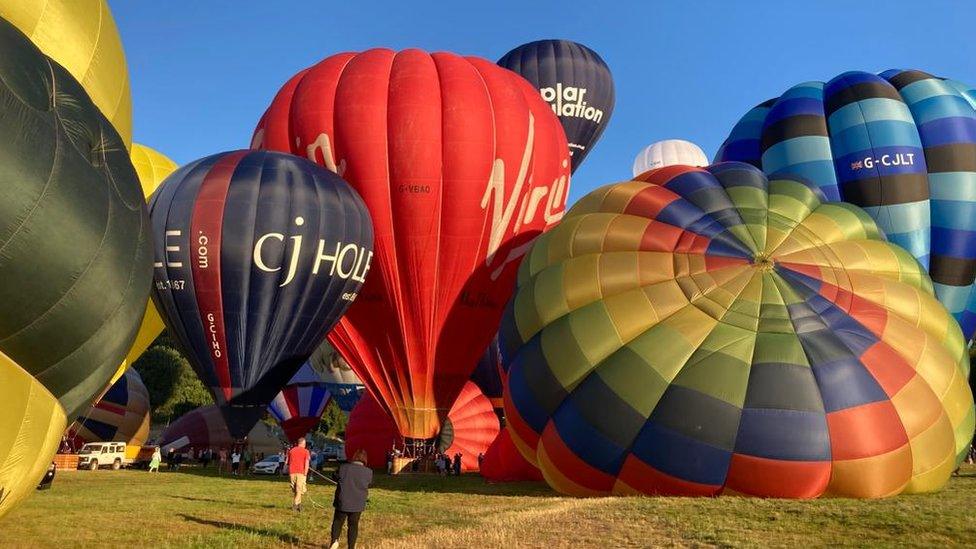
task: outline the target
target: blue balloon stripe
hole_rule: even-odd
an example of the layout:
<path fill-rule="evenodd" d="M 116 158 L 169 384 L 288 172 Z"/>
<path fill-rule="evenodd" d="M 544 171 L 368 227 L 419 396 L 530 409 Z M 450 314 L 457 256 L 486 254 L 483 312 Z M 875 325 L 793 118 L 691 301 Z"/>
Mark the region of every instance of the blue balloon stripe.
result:
<path fill-rule="evenodd" d="M 876 121 L 839 130 L 830 125 L 830 143 L 835 156 L 840 157 L 855 153 L 860 155 L 875 151 L 890 149 L 921 153 L 922 147 L 917 128 L 911 123 L 900 121 Z"/>
<path fill-rule="evenodd" d="M 846 105 L 828 116 L 827 121 L 832 133 L 840 132 L 847 129 L 868 124 L 883 122 L 913 124 L 913 118 L 906 104 L 897 100 L 886 98 L 872 98 L 859 101 Z"/>
<path fill-rule="evenodd" d="M 796 161 L 827 160 L 832 158 L 830 143 L 828 137 L 814 136 L 802 136 L 783 141 L 768 148 L 762 155 L 763 171 L 767 173 L 792 173 L 788 170 Z"/>

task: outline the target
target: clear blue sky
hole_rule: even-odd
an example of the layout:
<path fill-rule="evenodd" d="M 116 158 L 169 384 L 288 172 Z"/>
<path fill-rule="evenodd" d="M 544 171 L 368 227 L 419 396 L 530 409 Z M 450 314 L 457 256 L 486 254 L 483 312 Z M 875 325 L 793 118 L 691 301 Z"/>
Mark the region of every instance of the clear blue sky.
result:
<path fill-rule="evenodd" d="M 616 107 L 605 134 L 573 179 L 571 202 L 601 184 L 628 178 L 635 153 L 649 142 L 672 137 L 695 141 L 711 157 L 736 120 L 750 107 L 802 81 L 827 79 L 846 70 L 878 71 L 890 68 L 916 68 L 971 83 L 976 82 L 976 1 L 942 1 L 700 1 L 514 1 L 258 0 L 111 0 L 126 51 L 133 91 L 135 139 L 184 163 L 218 151 L 246 147 L 257 120 L 283 81 L 299 70 L 333 53 L 384 46 L 396 49 L 415 47 L 476 55 L 494 60 L 518 44 L 541 38 L 565 38 L 584 43 L 601 54 L 614 74 L 617 90 Z"/>

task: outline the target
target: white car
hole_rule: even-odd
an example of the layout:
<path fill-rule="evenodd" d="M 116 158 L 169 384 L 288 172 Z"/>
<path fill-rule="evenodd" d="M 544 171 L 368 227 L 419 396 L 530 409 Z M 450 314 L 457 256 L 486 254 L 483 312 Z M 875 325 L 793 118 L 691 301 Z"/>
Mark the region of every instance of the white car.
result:
<path fill-rule="evenodd" d="M 103 442 L 101 443 L 86 443 L 79 451 L 79 456 L 78 469 L 96 470 L 101 467 L 110 467 L 114 470 L 120 470 L 126 463 L 126 444 L 119 442 Z"/>
<path fill-rule="evenodd" d="M 285 459 L 283 455 L 279 454 L 275 454 L 267 457 L 254 464 L 251 469 L 252 473 L 257 474 L 262 474 L 277 475 L 283 473 L 285 465 Z"/>

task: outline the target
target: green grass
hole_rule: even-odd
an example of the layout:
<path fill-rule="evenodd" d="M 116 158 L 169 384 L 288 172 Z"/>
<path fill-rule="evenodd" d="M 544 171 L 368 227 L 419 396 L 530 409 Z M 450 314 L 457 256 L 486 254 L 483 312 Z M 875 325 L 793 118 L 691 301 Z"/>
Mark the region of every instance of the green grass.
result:
<path fill-rule="evenodd" d="M 360 540 L 363 547 L 412 547 L 711 546 L 973 546 L 976 535 L 976 468 L 968 466 L 941 493 L 873 501 L 830 499 L 811 501 L 764 500 L 730 497 L 707 499 L 675 498 L 606 498 L 578 499 L 559 497 L 542 484 L 489 485 L 475 474 L 458 478 L 377 476 L 367 512 L 362 519 Z M 187 471 L 152 475 L 142 471 L 61 472 L 52 491 L 37 493 L 0 522 L 0 547 L 270 547 L 286 546 L 317 547 L 327 542 L 333 488 L 320 482 L 310 485 L 308 494 L 326 510 L 307 502 L 304 513 L 291 512 L 288 485 L 283 479 L 217 477 L 211 472 Z"/>

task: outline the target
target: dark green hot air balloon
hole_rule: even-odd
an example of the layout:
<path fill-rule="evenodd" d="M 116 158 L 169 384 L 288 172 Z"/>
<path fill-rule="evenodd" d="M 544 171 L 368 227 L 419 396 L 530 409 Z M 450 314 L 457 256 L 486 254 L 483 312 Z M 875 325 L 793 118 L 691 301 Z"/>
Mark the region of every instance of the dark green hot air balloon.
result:
<path fill-rule="evenodd" d="M 0 151 L 0 351 L 45 386 L 60 402 L 70 418 L 87 408 L 106 384 L 126 354 L 142 318 L 150 289 L 152 256 L 148 217 L 137 176 L 118 133 L 92 102 L 80 84 L 65 69 L 43 54 L 28 38 L 5 20 L 0 21 Z"/>

